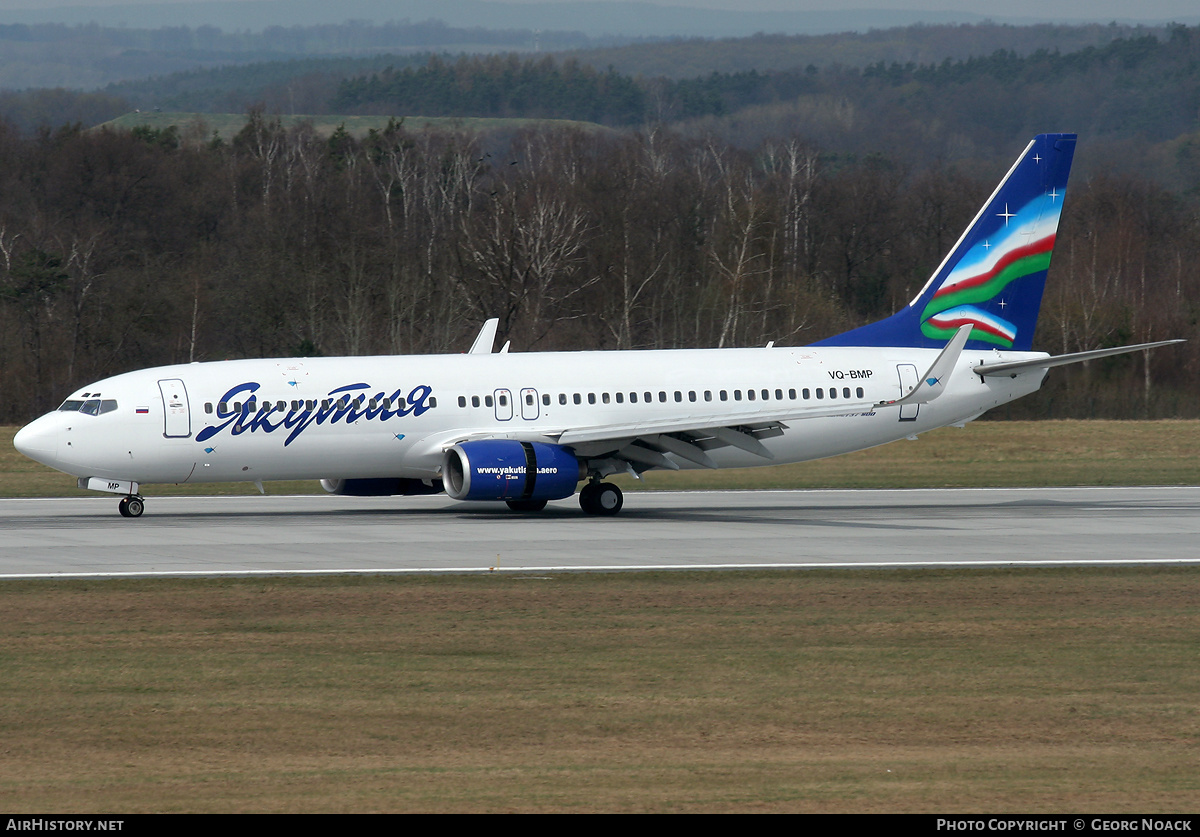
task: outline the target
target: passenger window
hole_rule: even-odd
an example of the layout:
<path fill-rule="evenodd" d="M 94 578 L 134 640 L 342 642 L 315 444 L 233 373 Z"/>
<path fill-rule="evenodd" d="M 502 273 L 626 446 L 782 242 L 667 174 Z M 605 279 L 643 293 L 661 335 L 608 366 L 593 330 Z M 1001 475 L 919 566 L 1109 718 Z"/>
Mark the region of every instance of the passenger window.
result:
<path fill-rule="evenodd" d="M 724 390 L 720 390 L 720 401 L 728 401 L 728 393 Z"/>
<path fill-rule="evenodd" d="M 810 390 L 807 388 L 802 388 L 802 396 L 803 400 L 810 400 Z"/>
<path fill-rule="evenodd" d="M 542 401 L 544 406 L 549 406 L 551 403 L 551 396 L 548 394 L 543 394 Z"/>
<path fill-rule="evenodd" d="M 754 401 L 756 397 L 755 391 L 751 389 L 747 391 L 747 399 L 750 401 Z"/>
<path fill-rule="evenodd" d="M 712 401 L 712 392 L 706 390 L 704 393 L 704 399 L 707 403 Z"/>
<path fill-rule="evenodd" d="M 534 397 L 532 393 L 526 393 L 525 396 L 526 405 L 531 406 L 534 404 Z"/>
<path fill-rule="evenodd" d="M 864 390 L 861 386 L 856 389 L 856 397 L 860 399 L 864 397 Z"/>
<path fill-rule="evenodd" d="M 829 391 L 829 399 L 833 399 L 837 398 L 837 387 L 831 387 Z"/>
<path fill-rule="evenodd" d="M 428 408 L 432 409 L 437 407 L 437 400 L 435 396 L 430 396 L 427 400 Z"/>
<path fill-rule="evenodd" d="M 667 400 L 667 395 L 665 391 L 660 391 L 658 397 L 659 403 L 665 403 Z"/>
<path fill-rule="evenodd" d="M 467 400 L 465 396 L 459 396 L 458 400 L 458 404 L 460 408 L 465 408 L 467 404 Z"/>
<path fill-rule="evenodd" d="M 676 403 L 682 402 L 682 393 L 679 391 L 674 391 L 674 399 Z"/>
<path fill-rule="evenodd" d="M 636 392 L 630 392 L 629 397 L 630 403 L 638 403 L 638 396 Z"/>
<path fill-rule="evenodd" d="M 486 407 L 490 408 L 494 406 L 493 396 L 487 394 L 484 398 L 484 402 Z"/>
<path fill-rule="evenodd" d="M 580 393 L 573 393 L 573 403 L 576 405 L 580 405 L 582 402 Z"/>
<path fill-rule="evenodd" d="M 213 406 L 211 402 L 205 402 L 205 414 L 213 414 Z"/>
<path fill-rule="evenodd" d="M 824 396 L 822 388 L 816 388 L 816 398 L 819 400 L 823 400 Z"/>
<path fill-rule="evenodd" d="M 644 392 L 644 403 L 652 403 L 653 400 L 651 392 Z"/>
<path fill-rule="evenodd" d="M 790 400 L 796 400 L 797 396 L 797 392 L 793 387 L 788 390 L 789 395 L 788 396 Z"/>
<path fill-rule="evenodd" d="M 605 405 L 610 403 L 610 394 L 605 391 L 602 395 L 602 401 Z"/>
<path fill-rule="evenodd" d="M 616 403 L 620 404 L 624 403 L 624 394 L 621 392 L 616 392 L 615 397 Z"/>
<path fill-rule="evenodd" d="M 480 405 L 480 400 L 479 396 L 475 395 L 471 397 L 471 402 L 472 406 L 478 408 Z"/>
<path fill-rule="evenodd" d="M 588 393 L 588 404 L 592 405 L 596 404 L 596 398 L 595 393 Z"/>
<path fill-rule="evenodd" d="M 848 387 L 844 387 L 842 393 L 843 391 L 843 397 L 848 399 L 849 397 L 850 399 L 850 390 Z"/>
<path fill-rule="evenodd" d="M 567 405 L 567 397 L 566 393 L 560 393 L 558 399 L 560 405 Z"/>

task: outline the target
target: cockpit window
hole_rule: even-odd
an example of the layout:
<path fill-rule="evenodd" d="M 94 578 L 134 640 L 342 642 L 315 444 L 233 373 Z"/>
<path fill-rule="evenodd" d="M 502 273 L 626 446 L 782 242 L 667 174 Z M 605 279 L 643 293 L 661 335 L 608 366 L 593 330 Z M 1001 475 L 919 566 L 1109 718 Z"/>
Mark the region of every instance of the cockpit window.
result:
<path fill-rule="evenodd" d="M 115 399 L 90 399 L 86 400 L 66 400 L 58 411 L 77 412 L 89 415 L 99 415 L 117 410 L 118 404 Z"/>

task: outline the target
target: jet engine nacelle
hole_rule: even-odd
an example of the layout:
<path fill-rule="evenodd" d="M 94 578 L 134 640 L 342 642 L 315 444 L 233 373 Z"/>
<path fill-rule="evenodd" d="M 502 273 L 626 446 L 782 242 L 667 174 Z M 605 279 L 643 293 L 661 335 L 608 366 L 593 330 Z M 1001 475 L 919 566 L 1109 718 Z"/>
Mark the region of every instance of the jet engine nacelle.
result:
<path fill-rule="evenodd" d="M 337 495 L 354 496 L 380 496 L 403 495 L 409 496 L 440 493 L 443 489 L 439 480 L 427 480 L 399 478 L 365 478 L 363 479 L 321 479 L 321 486 L 326 492 Z"/>
<path fill-rule="evenodd" d="M 578 482 L 586 476 L 578 459 L 565 448 L 549 444 L 508 440 L 482 440 L 461 443 L 445 451 L 443 462 L 443 480 L 448 495 L 457 500 L 557 500 L 573 495 Z"/>

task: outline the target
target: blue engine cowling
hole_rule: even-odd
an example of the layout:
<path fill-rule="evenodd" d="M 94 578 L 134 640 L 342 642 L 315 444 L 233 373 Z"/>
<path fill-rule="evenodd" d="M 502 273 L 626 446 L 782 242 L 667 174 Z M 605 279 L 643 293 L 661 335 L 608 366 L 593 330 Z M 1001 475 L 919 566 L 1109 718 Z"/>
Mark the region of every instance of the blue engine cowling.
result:
<path fill-rule="evenodd" d="M 579 480 L 585 477 L 578 459 L 564 447 L 541 443 L 506 440 L 481 440 L 461 443 L 450 448 L 444 453 L 442 478 L 448 495 L 457 500 L 557 500 L 573 495 Z"/>
<path fill-rule="evenodd" d="M 403 478 L 362 478 L 358 479 L 321 479 L 321 486 L 326 492 L 337 495 L 354 496 L 380 496 L 403 495 L 410 496 L 440 493 L 443 489 L 440 481 Z"/>

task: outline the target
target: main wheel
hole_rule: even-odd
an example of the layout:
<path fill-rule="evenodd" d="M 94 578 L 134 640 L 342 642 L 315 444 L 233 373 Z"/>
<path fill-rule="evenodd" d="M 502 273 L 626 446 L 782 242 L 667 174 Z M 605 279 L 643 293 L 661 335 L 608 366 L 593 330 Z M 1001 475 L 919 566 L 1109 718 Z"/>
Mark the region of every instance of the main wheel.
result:
<path fill-rule="evenodd" d="M 591 482 L 587 482 L 579 492 L 579 503 L 582 510 L 588 514 L 596 514 L 595 495 L 598 489 L 599 483 Z"/>
<path fill-rule="evenodd" d="M 124 517 L 133 518 L 140 517 L 144 510 L 144 502 L 142 498 L 135 496 L 126 496 L 120 501 L 118 509 L 120 514 Z"/>
<path fill-rule="evenodd" d="M 605 516 L 612 516 L 617 514 L 623 506 L 623 493 L 616 484 L 606 483 L 588 483 L 580 492 L 579 499 L 580 505 L 584 512 L 592 515 Z"/>

